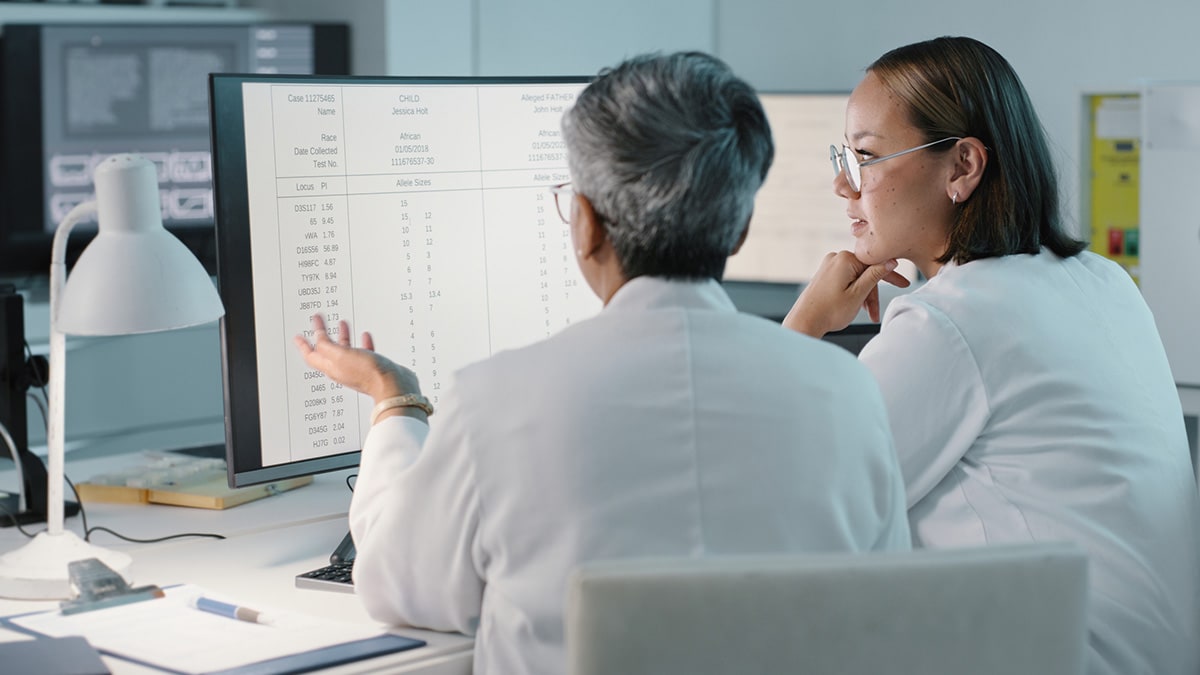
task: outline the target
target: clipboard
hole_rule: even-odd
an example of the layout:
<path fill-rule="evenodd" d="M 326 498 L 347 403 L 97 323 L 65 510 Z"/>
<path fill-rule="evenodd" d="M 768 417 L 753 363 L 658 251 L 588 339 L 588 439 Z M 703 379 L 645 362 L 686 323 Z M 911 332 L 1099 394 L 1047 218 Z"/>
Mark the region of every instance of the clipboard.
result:
<path fill-rule="evenodd" d="M 189 584 L 166 588 L 164 597 L 65 615 L 56 610 L 34 612 L 0 619 L 4 627 L 31 635 L 50 637 L 81 636 L 103 654 L 178 675 L 258 675 L 306 672 L 425 646 L 425 641 L 384 632 L 379 626 L 352 624 L 297 613 L 260 608 L 278 617 L 270 626 L 202 612 L 190 604 L 196 596 L 221 597 Z"/>

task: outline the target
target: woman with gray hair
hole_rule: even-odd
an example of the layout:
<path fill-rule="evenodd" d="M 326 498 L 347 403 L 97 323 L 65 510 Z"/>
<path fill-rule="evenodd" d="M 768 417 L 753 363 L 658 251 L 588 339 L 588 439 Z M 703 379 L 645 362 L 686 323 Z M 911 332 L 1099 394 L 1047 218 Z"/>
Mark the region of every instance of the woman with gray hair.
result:
<path fill-rule="evenodd" d="M 367 437 L 349 519 L 356 546 L 355 584 L 367 610 L 380 621 L 476 634 L 475 673 L 562 673 L 566 668 L 563 623 L 566 581 L 574 566 L 589 560 L 650 556 L 693 556 L 779 552 L 908 549 L 910 542 L 901 485 L 883 400 L 869 373 L 848 352 L 737 311 L 718 283 L 726 261 L 745 236 L 753 201 L 771 163 L 773 150 L 768 123 L 754 91 L 715 58 L 697 53 L 637 57 L 599 75 L 564 116 L 563 129 L 573 183 L 554 188 L 584 278 L 605 305 L 599 314 L 528 347 L 499 354 L 458 371 L 432 425 L 420 407 L 392 408 L 380 416 Z M 375 353 L 366 333 L 362 349 L 351 348 L 345 324 L 333 343 L 317 316 L 314 343 L 296 338 L 308 364 L 378 401 L 420 392 L 415 374 Z"/>

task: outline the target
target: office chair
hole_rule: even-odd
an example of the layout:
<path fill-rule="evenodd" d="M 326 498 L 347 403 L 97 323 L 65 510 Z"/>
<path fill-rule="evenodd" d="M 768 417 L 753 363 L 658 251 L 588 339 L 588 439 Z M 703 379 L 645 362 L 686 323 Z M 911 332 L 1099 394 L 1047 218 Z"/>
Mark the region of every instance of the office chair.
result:
<path fill-rule="evenodd" d="M 787 673 L 822 675 L 1067 675 L 1083 673 L 1085 663 L 1087 582 L 1086 556 L 1081 550 L 1063 543 L 892 553 L 779 555 L 673 559 L 634 559 L 588 563 L 575 570 L 568 585 L 566 635 L 570 675 L 776 675 Z"/>

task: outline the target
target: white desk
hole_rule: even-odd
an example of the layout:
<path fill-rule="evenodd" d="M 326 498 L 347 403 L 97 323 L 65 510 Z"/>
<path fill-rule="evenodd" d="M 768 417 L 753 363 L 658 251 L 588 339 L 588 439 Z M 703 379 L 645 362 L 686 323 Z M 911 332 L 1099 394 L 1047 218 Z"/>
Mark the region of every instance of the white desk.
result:
<path fill-rule="evenodd" d="M 104 525 L 129 536 L 151 538 L 181 532 L 210 532 L 226 535 L 225 540 L 191 538 L 151 544 L 130 544 L 104 533 L 93 534 L 94 543 L 132 555 L 134 585 L 192 583 L 246 602 L 354 622 L 372 623 L 353 594 L 295 588 L 294 575 L 327 564 L 329 554 L 345 534 L 350 493 L 345 484 L 346 471 L 317 476 L 311 485 L 223 511 L 156 505 L 86 504 L 89 526 Z M 339 674 L 377 672 L 440 675 L 468 675 L 471 671 L 473 641 L 465 636 L 410 629 L 396 629 L 399 634 L 425 640 L 428 646 L 321 671 Z M 119 455 L 75 461 L 67 457 L 67 474 L 77 481 L 138 458 Z M 54 608 L 56 601 L 27 601 L 0 599 L 0 616 Z M 27 541 L 14 527 L 0 529 L 0 553 L 11 550 Z M 160 672 L 106 656 L 108 666 L 115 674 Z M 15 482 L 11 471 L 0 474 L 0 488 Z M 79 517 L 68 518 L 68 529 L 80 532 Z M 0 642 L 17 636 L 0 628 Z"/>

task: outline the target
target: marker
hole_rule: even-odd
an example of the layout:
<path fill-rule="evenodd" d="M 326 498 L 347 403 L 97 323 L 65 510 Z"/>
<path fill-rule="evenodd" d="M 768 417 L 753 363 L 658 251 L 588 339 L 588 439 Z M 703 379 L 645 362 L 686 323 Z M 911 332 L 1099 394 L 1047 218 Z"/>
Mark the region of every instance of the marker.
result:
<path fill-rule="evenodd" d="M 198 596 L 190 603 L 197 609 L 222 616 L 247 622 L 268 625 L 273 623 L 272 618 L 268 615 L 252 609 L 211 599 L 203 596 Z"/>

